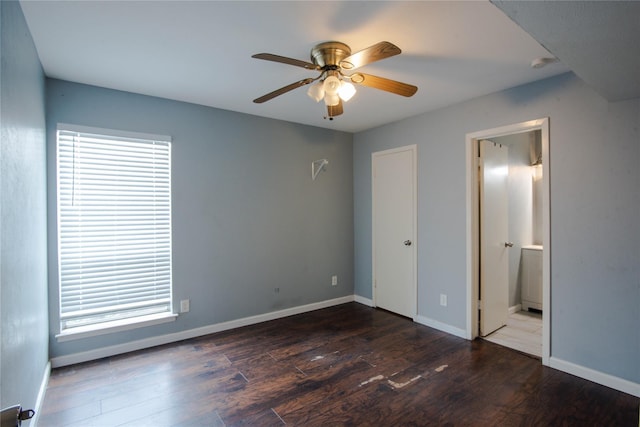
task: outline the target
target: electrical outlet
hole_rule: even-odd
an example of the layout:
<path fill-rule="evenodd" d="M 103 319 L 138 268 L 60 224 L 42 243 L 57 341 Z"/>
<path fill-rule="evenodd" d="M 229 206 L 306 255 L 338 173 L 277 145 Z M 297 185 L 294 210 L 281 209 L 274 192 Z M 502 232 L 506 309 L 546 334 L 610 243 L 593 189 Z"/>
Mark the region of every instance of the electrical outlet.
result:
<path fill-rule="evenodd" d="M 190 299 L 180 300 L 180 312 L 182 313 L 186 313 L 190 311 Z"/>
<path fill-rule="evenodd" d="M 275 287 L 277 288 L 274 288 L 274 293 L 279 293 L 280 291 L 279 287 Z"/>
<path fill-rule="evenodd" d="M 337 286 L 338 284 L 338 277 L 337 275 L 333 275 L 332 278 L 331 282 L 332 286 Z"/>
<path fill-rule="evenodd" d="M 447 295 L 445 294 L 440 294 L 440 305 L 443 306 L 447 306 Z"/>

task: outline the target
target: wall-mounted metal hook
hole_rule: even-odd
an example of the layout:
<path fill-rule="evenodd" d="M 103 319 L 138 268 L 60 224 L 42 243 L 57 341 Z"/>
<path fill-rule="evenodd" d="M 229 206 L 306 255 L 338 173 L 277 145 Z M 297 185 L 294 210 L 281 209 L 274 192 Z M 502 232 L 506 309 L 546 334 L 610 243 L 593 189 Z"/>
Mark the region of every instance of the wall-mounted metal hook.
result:
<path fill-rule="evenodd" d="M 321 159 L 312 162 L 312 169 L 311 173 L 312 179 L 314 182 L 316 178 L 321 171 L 326 170 L 326 165 L 330 164 L 329 163 L 327 159 Z"/>

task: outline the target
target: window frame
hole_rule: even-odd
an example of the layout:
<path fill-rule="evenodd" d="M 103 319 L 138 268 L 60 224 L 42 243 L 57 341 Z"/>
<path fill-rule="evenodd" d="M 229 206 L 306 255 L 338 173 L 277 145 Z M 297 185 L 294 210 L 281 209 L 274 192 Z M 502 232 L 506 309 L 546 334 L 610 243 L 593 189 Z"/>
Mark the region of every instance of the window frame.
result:
<path fill-rule="evenodd" d="M 171 170 L 172 140 L 170 136 L 110 129 L 75 125 L 63 123 L 58 123 L 55 134 L 55 151 L 56 173 L 55 189 L 56 205 L 56 245 L 57 249 L 56 260 L 57 264 L 58 320 L 60 333 L 56 335 L 57 340 L 61 342 L 110 333 L 174 321 L 178 315 L 174 312 L 173 291 L 173 272 L 172 263 L 173 259 L 172 242 L 172 183 Z M 169 286 L 168 307 L 166 311 L 150 314 L 140 315 L 78 326 L 63 328 L 63 320 L 62 315 L 63 305 L 62 300 L 63 290 L 62 286 L 61 245 L 62 240 L 61 221 L 62 215 L 61 211 L 60 148 L 59 136 L 60 132 L 66 132 L 99 135 L 106 138 L 140 140 L 144 142 L 161 142 L 167 144 L 168 178 L 168 219 L 169 223 L 168 228 L 169 234 L 168 238 L 169 252 L 168 256 Z"/>

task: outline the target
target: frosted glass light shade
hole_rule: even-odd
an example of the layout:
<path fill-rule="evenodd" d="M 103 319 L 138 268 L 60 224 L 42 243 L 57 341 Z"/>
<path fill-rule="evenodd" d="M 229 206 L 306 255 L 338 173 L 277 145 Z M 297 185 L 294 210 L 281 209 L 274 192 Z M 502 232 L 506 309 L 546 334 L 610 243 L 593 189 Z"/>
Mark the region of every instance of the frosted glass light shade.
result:
<path fill-rule="evenodd" d="M 324 98 L 325 92 L 322 82 L 316 82 L 310 86 L 307 92 L 307 95 L 311 98 L 318 102 Z"/>
<path fill-rule="evenodd" d="M 348 101 L 349 100 L 353 97 L 356 92 L 354 85 L 348 82 L 343 81 L 340 88 L 338 92 L 339 97 L 344 101 Z"/>
<path fill-rule="evenodd" d="M 339 89 L 340 89 L 341 82 L 337 77 L 333 76 L 329 76 L 324 80 L 324 84 L 323 84 L 325 93 L 331 95 L 335 95 L 337 94 Z"/>
<path fill-rule="evenodd" d="M 326 105 L 329 106 L 334 106 L 338 105 L 340 101 L 340 97 L 336 94 L 331 94 L 327 92 L 325 95 L 324 100 Z"/>

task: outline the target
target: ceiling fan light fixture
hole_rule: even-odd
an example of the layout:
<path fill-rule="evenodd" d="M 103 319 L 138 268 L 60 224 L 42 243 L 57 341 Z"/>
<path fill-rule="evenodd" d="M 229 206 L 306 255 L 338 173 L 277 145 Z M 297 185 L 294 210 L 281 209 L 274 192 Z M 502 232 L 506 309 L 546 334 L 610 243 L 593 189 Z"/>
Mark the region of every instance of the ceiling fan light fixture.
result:
<path fill-rule="evenodd" d="M 318 81 L 310 86 L 307 92 L 307 95 L 311 98 L 317 102 L 319 102 L 323 99 L 325 95 L 325 91 L 322 82 Z"/>
<path fill-rule="evenodd" d="M 332 75 L 327 77 L 324 81 L 323 85 L 325 93 L 331 95 L 337 95 L 341 85 L 341 81 L 335 76 Z"/>
<path fill-rule="evenodd" d="M 325 95 L 324 99 L 326 107 L 327 106 L 336 106 L 338 105 L 340 101 L 340 97 L 336 94 L 331 94 L 327 92 Z"/>
<path fill-rule="evenodd" d="M 348 82 L 342 80 L 340 88 L 338 92 L 339 97 L 344 101 L 348 101 L 355 95 L 356 91 L 354 85 Z"/>

